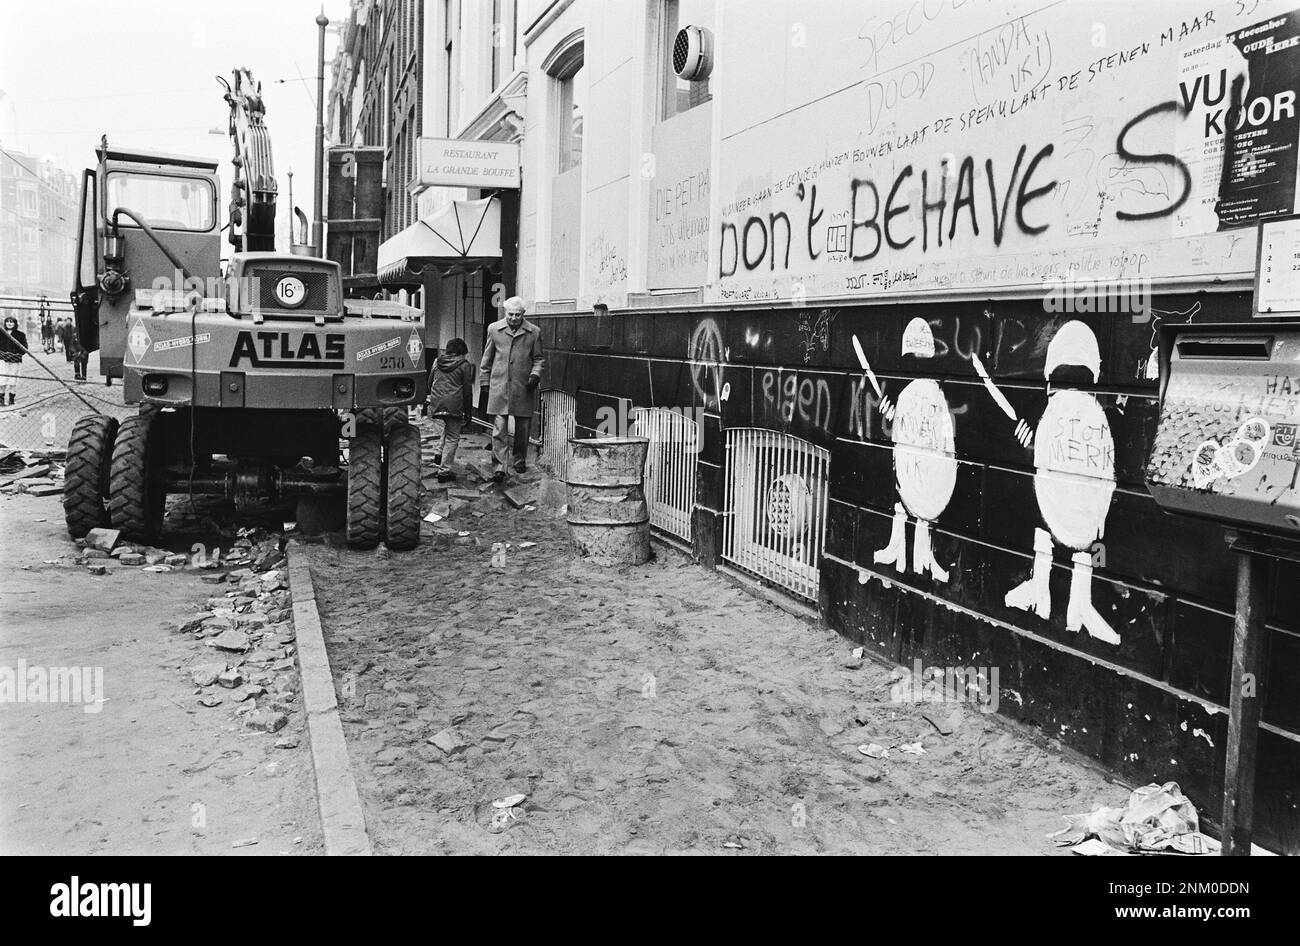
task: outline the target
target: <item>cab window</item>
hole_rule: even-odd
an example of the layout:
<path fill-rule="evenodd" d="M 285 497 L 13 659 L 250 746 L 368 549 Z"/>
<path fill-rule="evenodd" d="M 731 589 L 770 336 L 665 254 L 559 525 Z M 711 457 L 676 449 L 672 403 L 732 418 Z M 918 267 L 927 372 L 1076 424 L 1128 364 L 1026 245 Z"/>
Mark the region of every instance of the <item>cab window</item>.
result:
<path fill-rule="evenodd" d="M 110 214 L 119 207 L 130 209 L 142 217 L 151 226 L 158 229 L 206 232 L 212 228 L 214 220 L 215 192 L 210 181 L 204 179 L 131 172 L 113 172 L 107 176 L 107 200 L 106 211 Z M 134 226 L 128 218 L 120 217 L 118 222 L 124 226 Z"/>

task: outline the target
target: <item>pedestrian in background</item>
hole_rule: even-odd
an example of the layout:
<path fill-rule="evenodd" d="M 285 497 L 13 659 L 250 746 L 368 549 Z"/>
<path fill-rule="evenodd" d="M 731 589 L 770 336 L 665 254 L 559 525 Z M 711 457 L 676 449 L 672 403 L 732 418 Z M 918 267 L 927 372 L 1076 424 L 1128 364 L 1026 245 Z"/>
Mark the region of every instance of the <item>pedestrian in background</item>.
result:
<path fill-rule="evenodd" d="M 514 472 L 525 473 L 529 432 L 544 362 L 539 326 L 525 320 L 526 304 L 516 295 L 504 302 L 505 318 L 489 325 L 480 370 L 480 385 L 488 388 L 487 413 L 493 417 L 492 445 L 494 482 L 503 482 L 512 460 Z M 512 444 L 509 430 L 512 418 L 514 427 Z"/>
<path fill-rule="evenodd" d="M 45 354 L 52 354 L 54 351 L 54 322 L 47 310 L 42 314 L 41 331 L 42 347 Z"/>
<path fill-rule="evenodd" d="M 3 324 L 4 331 L 0 335 L 0 403 L 15 404 L 17 384 L 22 372 L 22 360 L 27 352 L 27 336 L 18 326 L 18 319 L 10 315 L 5 317 Z"/>
<path fill-rule="evenodd" d="M 438 482 L 455 481 L 454 463 L 462 430 L 471 418 L 475 369 L 468 359 L 468 347 L 463 339 L 453 338 L 445 345 L 430 371 L 428 388 L 429 416 L 442 425 L 438 451 L 433 458 Z"/>
<path fill-rule="evenodd" d="M 87 381 L 86 373 L 89 352 L 81 345 L 75 321 L 69 320 L 65 337 L 65 353 L 69 353 L 69 359 L 74 367 L 74 380 Z"/>

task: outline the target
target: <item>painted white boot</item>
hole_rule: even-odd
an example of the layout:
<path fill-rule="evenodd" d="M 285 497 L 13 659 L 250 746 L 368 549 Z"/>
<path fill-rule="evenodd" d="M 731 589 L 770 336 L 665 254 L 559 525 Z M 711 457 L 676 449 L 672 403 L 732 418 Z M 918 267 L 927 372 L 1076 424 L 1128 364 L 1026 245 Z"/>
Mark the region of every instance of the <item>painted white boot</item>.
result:
<path fill-rule="evenodd" d="M 1052 558 L 1053 540 L 1048 532 L 1040 528 L 1036 528 L 1034 541 L 1035 555 L 1032 573 L 1028 579 L 1007 593 L 1004 600 L 1007 606 L 1033 611 L 1040 617 L 1046 619 L 1050 617 L 1051 607 L 1050 587 L 1049 583 Z"/>
<path fill-rule="evenodd" d="M 1087 550 L 1074 553 L 1066 624 L 1067 630 L 1078 631 L 1081 627 L 1098 640 L 1117 645 L 1121 643 L 1121 638 L 1095 608 L 1091 599 L 1092 581 L 1092 555 Z"/>
<path fill-rule="evenodd" d="M 913 570 L 919 574 L 923 574 L 927 569 L 934 579 L 940 582 L 947 582 L 950 574 L 939 565 L 934 557 L 930 536 L 930 526 L 929 521 L 917 518 L 913 547 Z"/>
<path fill-rule="evenodd" d="M 874 553 L 873 559 L 876 564 L 894 564 L 899 572 L 907 573 L 906 541 L 906 527 L 907 513 L 902 503 L 896 503 L 889 543 L 886 547 Z"/>

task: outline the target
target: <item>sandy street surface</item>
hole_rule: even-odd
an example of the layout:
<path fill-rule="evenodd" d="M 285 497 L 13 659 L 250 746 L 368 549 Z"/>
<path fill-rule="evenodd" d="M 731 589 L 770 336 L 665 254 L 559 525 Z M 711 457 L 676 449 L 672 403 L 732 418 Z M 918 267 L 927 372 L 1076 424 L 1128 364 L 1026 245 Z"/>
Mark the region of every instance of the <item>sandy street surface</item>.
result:
<path fill-rule="evenodd" d="M 193 635 L 176 633 L 174 624 L 194 612 L 193 604 L 220 593 L 225 586 L 204 583 L 196 572 L 149 573 L 111 561 L 109 574 L 97 578 L 72 562 L 77 550 L 66 535 L 59 496 L 0 495 L 0 667 L 102 667 L 104 703 L 98 713 L 85 713 L 81 703 L 0 702 L 0 854 L 248 854 L 319 853 L 322 849 L 310 757 L 300 710 L 291 716 L 288 727 L 273 735 L 245 730 L 228 698 L 212 709 L 201 705 L 188 667 L 214 661 L 213 650 Z M 193 537 L 173 533 L 166 545 L 176 551 L 188 551 Z M 299 739 L 298 749 L 276 749 L 275 742 L 290 736 Z M 234 847 L 252 837 L 258 843 Z"/>
<path fill-rule="evenodd" d="M 570 560 L 565 522 L 509 507 L 494 490 L 458 511 L 412 554 L 354 553 L 316 544 L 295 549 L 311 566 L 354 771 L 376 853 L 663 853 L 1050 854 L 1058 850 L 1043 836 L 1065 825 L 1062 816 L 1124 801 L 1126 790 L 967 706 L 953 735 L 942 736 L 920 711 L 954 707 L 891 703 L 888 669 L 871 663 L 847 670 L 851 643 L 762 601 L 661 545 L 649 566 L 606 570 Z M 517 793 L 528 796 L 502 830 L 491 830 L 492 801 Z M 856 747 L 873 742 L 892 749 L 887 760 L 867 759 Z M 492 543 L 510 543 L 504 568 L 491 568 Z M 920 741 L 926 752 L 913 756 L 896 747 Z M 450 753 L 428 741 L 438 734 Z"/>

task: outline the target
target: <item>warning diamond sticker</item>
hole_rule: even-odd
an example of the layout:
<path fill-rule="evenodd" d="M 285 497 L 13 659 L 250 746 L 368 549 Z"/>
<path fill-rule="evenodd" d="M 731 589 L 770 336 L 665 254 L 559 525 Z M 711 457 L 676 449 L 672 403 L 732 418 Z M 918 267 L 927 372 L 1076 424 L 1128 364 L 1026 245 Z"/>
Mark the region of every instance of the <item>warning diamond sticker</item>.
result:
<path fill-rule="evenodd" d="M 149 349 L 152 341 L 142 318 L 137 316 L 132 322 L 127 341 L 127 346 L 137 364 Z"/>

